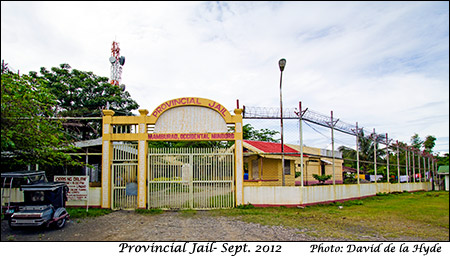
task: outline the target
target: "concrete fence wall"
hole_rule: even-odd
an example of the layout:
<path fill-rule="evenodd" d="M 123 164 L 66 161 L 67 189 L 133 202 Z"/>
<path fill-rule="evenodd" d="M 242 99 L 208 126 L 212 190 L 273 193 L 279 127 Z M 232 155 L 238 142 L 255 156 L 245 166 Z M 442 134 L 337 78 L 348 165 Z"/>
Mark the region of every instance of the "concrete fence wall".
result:
<path fill-rule="evenodd" d="M 408 192 L 424 190 L 428 191 L 432 189 L 431 182 L 424 182 L 422 183 L 409 183 L 391 184 L 387 183 L 355 184 L 338 185 L 310 186 L 283 186 L 244 186 L 244 204 L 252 204 L 256 206 L 292 206 L 309 205 L 337 201 L 341 201 L 373 196 L 377 193 L 387 193 L 408 191 Z M 89 187 L 89 207 L 101 207 L 101 187 Z M 13 188 L 11 194 L 11 202 L 17 202 L 23 201 L 23 192 L 18 188 Z M 86 206 L 86 201 L 68 201 L 66 206 L 81 207 Z M 2 199 L 2 204 L 6 203 L 8 199 Z M 6 193 L 8 193 L 8 189 L 5 189 Z"/>
<path fill-rule="evenodd" d="M 91 207 L 100 207 L 101 205 L 101 187 L 89 187 L 89 204 L 87 204 Z M 11 191 L 11 202 L 23 202 L 24 200 L 23 191 L 20 190 L 20 188 L 12 188 Z M 71 206 L 76 207 L 85 207 L 86 205 L 86 201 L 68 201 L 67 203 L 66 201 L 66 206 L 71 207 Z M 5 189 L 2 188 L 2 194 L 4 190 L 4 196 L 9 194 L 9 189 L 5 188 Z M 8 202 L 8 198 L 2 198 L 1 204 L 4 205 Z"/>
<path fill-rule="evenodd" d="M 307 186 L 303 187 L 299 186 L 272 187 L 266 186 L 248 186 L 244 187 L 244 204 L 250 203 L 256 206 L 292 206 L 309 205 L 337 201 L 343 201 L 365 197 L 374 196 L 378 193 L 387 193 L 408 191 L 409 192 L 422 190 L 427 191 L 431 190 L 432 186 L 430 182 L 425 182 L 421 183 L 403 183 L 397 184 L 382 183 L 362 184 L 333 185 L 315 186 Z"/>

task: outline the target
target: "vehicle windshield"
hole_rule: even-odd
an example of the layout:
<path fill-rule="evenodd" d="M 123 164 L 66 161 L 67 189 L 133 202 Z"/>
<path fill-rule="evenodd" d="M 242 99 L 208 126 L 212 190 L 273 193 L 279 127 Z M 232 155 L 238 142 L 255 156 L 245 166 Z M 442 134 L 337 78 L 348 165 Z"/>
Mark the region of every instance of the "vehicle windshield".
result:
<path fill-rule="evenodd" d="M 18 188 L 22 185 L 47 182 L 47 178 L 46 177 L 45 172 L 27 171 L 18 171 L 16 172 L 12 172 L 2 173 L 1 178 L 1 183 L 3 188 L 8 187 L 9 189 L 9 185 L 10 181 L 11 183 L 11 188 Z M 11 182 L 11 177 L 12 179 L 13 177 L 12 182 Z"/>
<path fill-rule="evenodd" d="M 36 190 L 30 191 L 24 190 L 24 195 L 25 203 L 28 205 L 43 205 L 50 204 L 54 206 L 56 208 L 65 206 L 64 192 L 64 188 L 60 187 L 53 191 L 48 190 L 42 191 Z"/>

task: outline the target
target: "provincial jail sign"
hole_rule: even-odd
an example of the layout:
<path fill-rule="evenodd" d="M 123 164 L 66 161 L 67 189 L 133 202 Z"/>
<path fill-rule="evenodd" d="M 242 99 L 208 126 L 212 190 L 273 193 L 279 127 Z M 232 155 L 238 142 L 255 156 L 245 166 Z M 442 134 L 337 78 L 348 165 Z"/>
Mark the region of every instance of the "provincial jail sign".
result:
<path fill-rule="evenodd" d="M 160 105 L 151 113 L 150 118 L 155 118 L 156 120 L 153 132 L 148 135 L 148 140 L 183 141 L 203 141 L 208 140 L 212 141 L 219 140 L 235 140 L 235 134 L 230 132 L 227 125 L 227 121 L 231 121 L 232 117 L 225 107 L 217 102 L 202 98 L 184 97 L 166 101 Z"/>
<path fill-rule="evenodd" d="M 156 108 L 151 115 L 152 116 L 156 118 L 158 118 L 162 113 L 168 109 L 180 106 L 199 106 L 208 107 L 212 109 L 217 111 L 219 113 L 225 118 L 229 117 L 230 116 L 229 112 L 225 109 L 225 107 L 218 103 L 214 101 L 202 98 L 192 97 L 182 97 L 184 98 L 179 98 L 170 100 L 163 103 Z"/>

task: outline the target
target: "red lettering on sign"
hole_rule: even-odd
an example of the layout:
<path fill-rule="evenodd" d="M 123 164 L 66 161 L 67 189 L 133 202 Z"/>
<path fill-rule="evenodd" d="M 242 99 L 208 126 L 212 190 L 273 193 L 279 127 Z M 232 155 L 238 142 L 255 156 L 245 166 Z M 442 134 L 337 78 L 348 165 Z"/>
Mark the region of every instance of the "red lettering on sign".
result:
<path fill-rule="evenodd" d="M 215 102 L 211 102 L 213 103 L 209 103 L 208 106 L 211 108 L 216 110 L 224 116 L 225 116 L 225 113 L 226 109 L 219 104 Z"/>
<path fill-rule="evenodd" d="M 55 176 L 55 180 L 66 182 L 67 185 L 69 189 L 68 194 L 68 199 L 71 200 L 87 200 L 89 191 L 88 188 L 88 179 L 90 179 L 86 176 Z"/>
<path fill-rule="evenodd" d="M 162 134 L 155 133 L 151 134 L 148 134 L 148 139 L 155 140 L 175 139 L 175 140 L 179 138 L 178 136 L 179 135 L 175 133 L 173 134 Z"/>
<path fill-rule="evenodd" d="M 234 139 L 234 133 L 213 133 L 212 135 L 211 133 L 211 138 L 214 139 Z"/>
<path fill-rule="evenodd" d="M 180 98 L 167 101 L 156 108 L 152 114 L 152 116 L 157 117 L 166 110 L 172 107 L 180 105 L 198 105 L 202 106 L 203 105 L 200 100 L 200 98 L 189 98 L 183 97 L 185 98 Z M 208 103 L 208 106 L 213 109 L 225 116 L 226 112 L 226 109 L 219 104 L 213 101 L 210 103 Z"/>

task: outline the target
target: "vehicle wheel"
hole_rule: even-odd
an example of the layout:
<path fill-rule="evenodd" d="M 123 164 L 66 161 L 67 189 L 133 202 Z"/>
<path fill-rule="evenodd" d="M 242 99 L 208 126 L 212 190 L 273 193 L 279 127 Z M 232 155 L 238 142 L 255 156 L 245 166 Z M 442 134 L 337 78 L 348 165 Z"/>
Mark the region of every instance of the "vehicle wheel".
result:
<path fill-rule="evenodd" d="M 59 229 L 63 228 L 66 222 L 66 218 L 65 217 L 60 219 L 54 223 L 55 228 Z"/>

